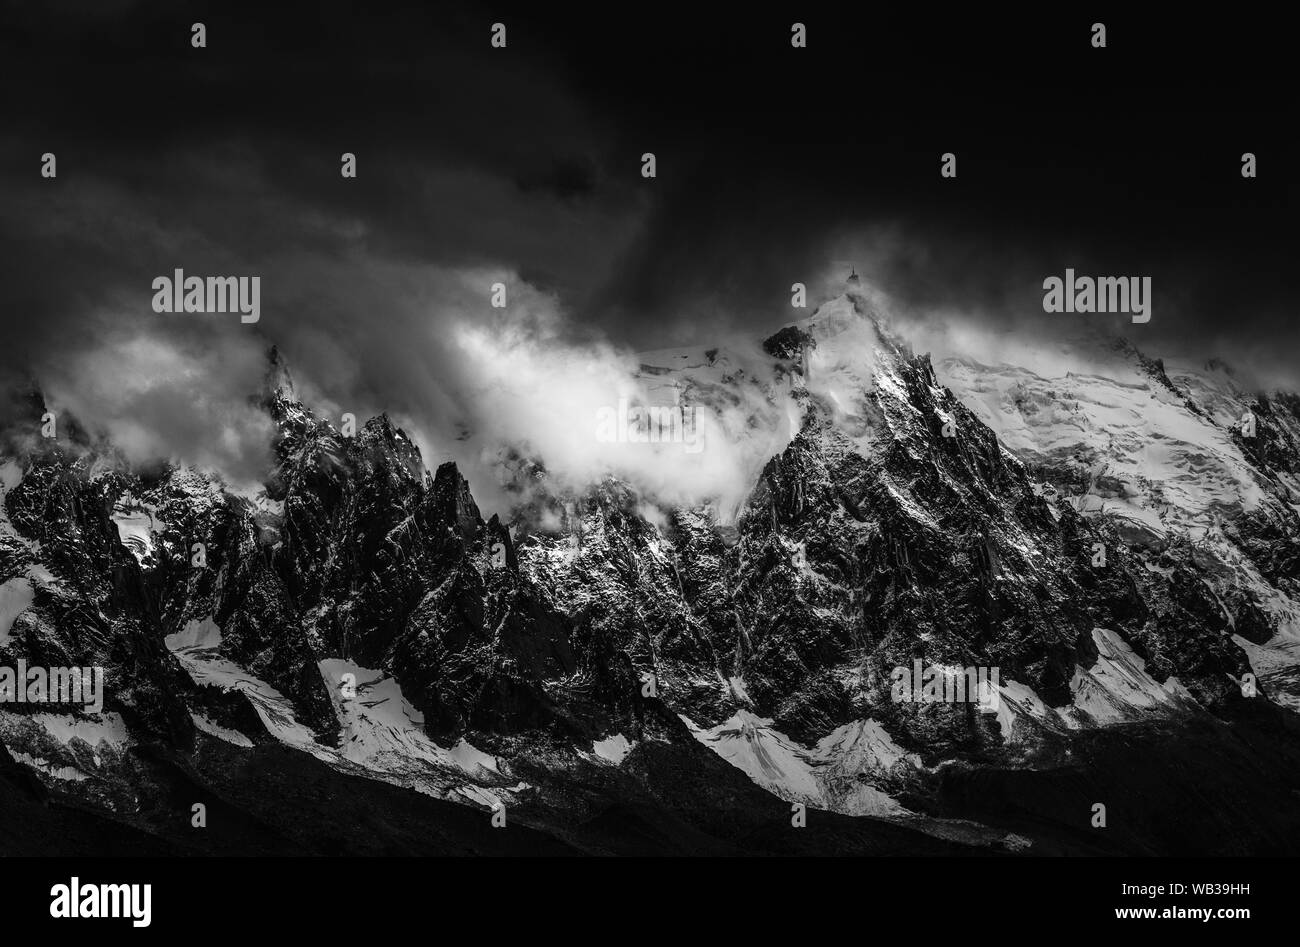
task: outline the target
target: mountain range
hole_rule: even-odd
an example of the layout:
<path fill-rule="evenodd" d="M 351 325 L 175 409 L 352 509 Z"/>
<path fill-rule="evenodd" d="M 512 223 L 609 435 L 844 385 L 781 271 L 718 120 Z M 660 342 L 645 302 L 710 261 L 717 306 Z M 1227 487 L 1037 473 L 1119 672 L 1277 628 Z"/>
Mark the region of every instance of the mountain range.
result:
<path fill-rule="evenodd" d="M 521 447 L 501 473 L 512 510 L 485 518 L 454 462 L 430 470 L 410 436 L 382 414 L 348 434 L 300 400 L 282 354 L 270 351 L 264 390 L 250 393 L 274 424 L 273 466 L 253 491 L 179 461 L 134 464 L 114 445 L 63 417 L 58 438 L 40 436 L 46 406 L 38 385 L 11 394 L 13 423 L 0 439 L 0 666 L 103 667 L 104 709 L 96 715 L 58 704 L 0 704 L 0 850 L 10 854 L 1294 854 L 1300 839 L 1300 396 L 1250 391 L 1223 362 L 1169 363 L 1098 333 L 993 364 L 915 354 L 865 292 L 855 286 L 762 342 L 763 365 L 718 347 L 643 353 L 639 380 L 697 414 L 742 419 L 727 437 L 776 437 L 777 448 L 731 498 L 673 506 L 612 475 L 574 489 Z M 898 700 L 898 670 L 916 667 L 997 669 L 993 701 Z"/>

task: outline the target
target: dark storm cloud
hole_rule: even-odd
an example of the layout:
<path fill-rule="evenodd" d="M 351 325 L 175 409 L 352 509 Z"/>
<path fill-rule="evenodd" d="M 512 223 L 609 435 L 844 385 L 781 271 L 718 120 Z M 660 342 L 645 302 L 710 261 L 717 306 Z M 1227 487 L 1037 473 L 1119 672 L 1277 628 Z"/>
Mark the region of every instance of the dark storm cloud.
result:
<path fill-rule="evenodd" d="M 640 199 L 615 182 L 592 194 L 595 171 L 604 160 L 602 133 L 558 81 L 511 51 L 486 64 L 487 43 L 469 43 L 466 25 L 405 10 L 358 25 L 352 14 L 233 18 L 221 7 L 182 12 L 165 5 L 136 4 L 117 20 L 28 16 L 8 36 L 19 49 L 7 61 L 15 73 L 53 72 L 53 81 L 37 86 L 13 121 L 4 152 L 7 248 L 33 264 L 22 268 L 10 299 L 41 308 L 43 317 L 76 319 L 87 301 L 156 272 L 166 247 L 182 253 L 193 269 L 242 259 L 246 266 L 291 247 L 301 253 L 340 256 L 362 244 L 370 256 L 407 261 L 519 264 L 577 298 L 635 225 Z M 34 175 L 39 155 L 47 149 L 59 154 L 60 179 L 46 183 Z M 208 22 L 209 49 L 188 49 L 190 19 Z M 347 150 L 358 155 L 359 179 L 341 182 L 338 156 Z M 9 338 L 23 337 L 29 324 L 6 325 Z"/>
<path fill-rule="evenodd" d="M 1267 377 L 1284 376 L 1294 347 L 1294 141 L 1276 45 L 1255 48 L 1243 70 L 1242 36 L 1219 32 L 1213 56 L 1187 26 L 1120 20 L 1104 59 L 1078 39 L 1080 25 L 1064 14 L 1021 21 L 973 13 L 940 22 L 809 5 L 809 50 L 790 49 L 788 15 L 658 8 L 627 17 L 530 7 L 482 12 L 467 5 L 237 9 L 225 4 L 122 3 L 7 9 L 2 79 L 22 91 L 0 144 L 0 251 L 8 261 L 0 335 L 6 366 L 60 379 L 70 399 L 83 378 L 103 379 L 96 398 L 74 397 L 84 411 L 110 398 L 111 358 L 144 373 L 152 357 L 175 375 L 168 390 L 204 390 L 191 434 L 158 392 L 120 399 L 114 423 L 156 415 L 164 444 L 199 449 L 211 425 L 241 426 L 228 407 L 248 392 L 264 344 L 278 341 L 323 402 L 456 420 L 472 416 L 459 361 L 441 317 L 480 318 L 487 282 L 514 278 L 548 316 L 547 340 L 584 346 L 600 336 L 643 349 L 767 332 L 791 319 L 790 283 L 831 291 L 833 275 L 852 263 L 913 313 L 956 312 L 979 322 L 1050 332 L 1054 319 L 1041 312 L 1042 278 L 1064 272 L 1153 276 L 1157 301 L 1139 343 L 1238 357 Z M 179 265 L 192 274 L 261 274 L 264 318 L 258 326 L 159 316 L 148 310 L 150 280 Z M 1243 182 L 1236 169 L 1242 150 L 1260 154 L 1261 178 Z M 59 179 L 38 178 L 40 153 L 58 153 Z M 939 154 L 958 154 L 958 180 L 939 179 Z M 507 21 L 510 47 L 490 49 L 489 25 Z M 189 23 L 207 23 L 209 48 L 189 48 Z M 356 153 L 359 178 L 340 179 L 339 154 Z M 657 154 L 659 177 L 639 178 L 642 152 Z"/>
<path fill-rule="evenodd" d="M 318 19 L 232 17 L 224 6 L 195 12 L 137 3 L 113 18 L 25 15 L 7 31 L 6 71 L 51 74 L 16 115 L 2 147 L 0 250 L 9 259 L 0 336 L 6 379 L 33 374 L 52 402 L 139 451 L 172 452 L 250 478 L 265 461 L 265 437 L 246 399 L 258 386 L 266 345 L 279 341 L 319 402 L 366 416 L 384 409 L 425 421 L 440 434 L 467 414 L 451 320 L 484 315 L 491 282 L 524 272 L 535 285 L 579 301 L 636 229 L 645 200 L 615 181 L 592 193 L 605 153 L 604 134 L 556 78 L 521 56 L 485 63 L 487 41 L 470 45 L 455 14 L 435 21 L 421 11 L 399 11 L 359 29 L 346 12 Z M 251 327 L 218 316 L 158 315 L 150 309 L 152 279 L 180 267 L 192 275 L 260 275 L 264 320 Z M 209 49 L 189 50 L 189 23 L 197 18 L 209 24 Z M 40 179 L 39 156 L 48 149 L 58 155 L 59 177 Z M 357 154 L 359 178 L 340 179 L 339 155 Z M 529 298 L 528 286 L 511 286 L 515 300 Z"/>

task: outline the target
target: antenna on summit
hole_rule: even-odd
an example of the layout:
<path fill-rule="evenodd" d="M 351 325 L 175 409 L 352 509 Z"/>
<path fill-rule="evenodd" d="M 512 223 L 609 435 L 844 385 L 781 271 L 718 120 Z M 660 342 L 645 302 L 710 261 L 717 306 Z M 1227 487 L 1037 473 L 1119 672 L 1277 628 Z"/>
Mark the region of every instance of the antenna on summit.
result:
<path fill-rule="evenodd" d="M 855 268 L 851 266 L 851 273 L 846 282 L 848 284 L 855 285 L 859 285 L 860 281 Z"/>

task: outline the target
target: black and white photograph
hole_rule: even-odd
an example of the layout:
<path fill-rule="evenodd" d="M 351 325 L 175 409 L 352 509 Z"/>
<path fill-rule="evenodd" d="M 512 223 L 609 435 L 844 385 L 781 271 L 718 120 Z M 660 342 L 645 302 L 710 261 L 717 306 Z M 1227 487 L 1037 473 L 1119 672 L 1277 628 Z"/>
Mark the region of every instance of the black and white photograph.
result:
<path fill-rule="evenodd" d="M 610 909 L 609 932 L 748 918 L 768 938 L 784 923 L 869 922 L 875 936 L 919 936 L 938 905 L 999 922 L 1233 937 L 1287 916 L 1282 887 L 1300 850 L 1300 342 L 1294 39 L 1281 13 L 1065 6 L 1015 8 L 786 4 L 237 3 L 61 0 L 0 6 L 0 255 L 0 870 L 7 922 L 72 934 L 195 931 L 195 921 L 277 910 L 267 935 L 434 924 L 435 934 Z"/>

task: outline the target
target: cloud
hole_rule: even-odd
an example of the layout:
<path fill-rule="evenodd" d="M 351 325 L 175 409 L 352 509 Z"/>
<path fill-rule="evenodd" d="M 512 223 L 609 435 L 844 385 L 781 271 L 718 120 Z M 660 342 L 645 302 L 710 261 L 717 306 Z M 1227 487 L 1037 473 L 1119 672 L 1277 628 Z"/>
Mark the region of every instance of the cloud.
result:
<path fill-rule="evenodd" d="M 40 378 L 47 406 L 59 415 L 69 415 L 97 436 L 105 436 L 132 461 L 145 462 L 161 458 L 175 458 L 223 473 L 233 484 L 259 480 L 268 467 L 273 429 L 268 415 L 253 404 L 249 393 L 258 392 L 264 367 L 252 337 L 212 336 L 201 347 L 152 333 L 121 336 L 94 348 L 80 350 L 47 364 Z"/>
<path fill-rule="evenodd" d="M 64 6 L 62 20 L 33 7 L 15 19 L 0 66 L 18 76 L 55 72 L 88 80 L 28 84 L 0 146 L 0 254 L 8 263 L 0 298 L 0 372 L 8 383 L 36 375 L 57 403 L 138 453 L 172 452 L 246 477 L 264 462 L 266 432 L 247 407 L 272 341 L 286 352 L 307 401 L 327 416 L 388 412 L 416 435 L 430 464 L 454 458 L 488 491 L 501 440 L 527 441 L 558 478 L 579 479 L 615 468 L 662 495 L 703 496 L 751 479 L 757 457 L 787 437 L 789 422 L 766 391 L 754 342 L 803 314 L 789 309 L 791 283 L 807 283 L 811 302 L 836 294 L 850 265 L 888 297 L 891 319 L 921 349 L 1046 358 L 1054 339 L 1101 324 L 1042 313 L 1041 280 L 1070 266 L 1096 274 L 1152 275 L 1157 300 L 1149 326 L 1113 325 L 1151 355 L 1222 355 L 1259 384 L 1297 386 L 1289 240 L 1294 214 L 1284 175 L 1267 172 L 1244 188 L 1234 165 L 1238 90 L 1258 77 L 1238 76 L 1225 111 L 1199 116 L 1190 145 L 1184 113 L 1109 114 L 1106 135 L 1080 137 L 1073 125 L 976 107 L 1024 91 L 1022 75 L 979 76 L 963 30 L 945 51 L 970 57 L 962 81 L 894 83 L 888 96 L 844 95 L 844 67 L 860 53 L 856 30 L 820 31 L 808 56 L 794 55 L 763 21 L 661 19 L 614 43 L 601 17 L 510 14 L 510 49 L 491 50 L 482 18 L 467 7 L 412 8 L 360 19 L 341 3 L 305 20 L 290 10 L 244 14 L 207 5 L 210 48 L 197 56 L 168 4 L 142 2 Z M 710 403 L 711 449 L 694 456 L 587 437 L 599 407 L 663 395 L 638 377 L 632 351 L 688 344 L 731 348 L 751 379 L 737 403 Z M 195 275 L 261 276 L 263 320 L 249 327 L 232 316 L 152 313 L 150 282 L 178 266 Z M 1051 115 L 1077 79 L 1040 50 L 1035 89 Z M 915 65 L 918 48 L 890 43 L 871 57 L 879 76 Z M 1283 135 L 1251 127 L 1264 170 L 1288 165 Z M 957 148 L 960 178 L 940 181 L 936 155 Z M 487 302 L 493 281 L 508 284 L 512 306 L 503 313 Z M 59 178 L 40 179 L 36 156 L 58 152 Z M 659 177 L 639 178 L 639 154 L 656 151 Z M 339 177 L 341 152 L 357 154 L 359 178 Z"/>

